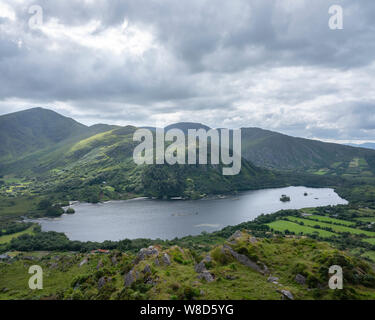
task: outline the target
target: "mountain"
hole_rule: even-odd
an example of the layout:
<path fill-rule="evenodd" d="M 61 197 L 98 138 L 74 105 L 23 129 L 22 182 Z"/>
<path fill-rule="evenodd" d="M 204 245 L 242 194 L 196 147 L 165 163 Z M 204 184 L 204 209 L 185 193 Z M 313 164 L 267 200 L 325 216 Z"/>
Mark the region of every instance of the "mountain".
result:
<path fill-rule="evenodd" d="M 375 149 L 375 143 L 364 143 L 360 144 L 348 143 L 347 145 L 349 146 L 363 148 L 371 149 Z"/>
<path fill-rule="evenodd" d="M 211 129 L 207 126 L 200 123 L 185 122 L 181 122 L 179 123 L 171 124 L 164 128 L 166 132 L 167 131 L 171 129 L 178 129 L 182 130 L 185 134 L 187 134 L 189 129 L 193 129 L 197 130 L 202 129 L 206 130 L 206 131 Z"/>
<path fill-rule="evenodd" d="M 242 128 L 242 154 L 244 158 L 252 162 L 256 165 L 272 169 L 300 171 L 321 175 L 326 175 L 330 174 L 356 178 L 360 176 L 369 177 L 375 177 L 375 151 L 332 143 L 327 143 L 315 140 L 293 137 L 270 131 L 257 128 Z"/>
<path fill-rule="evenodd" d="M 333 177 L 363 177 L 373 179 L 375 167 L 375 151 L 293 137 L 257 128 L 242 128 L 242 169 L 240 174 L 235 176 L 222 176 L 222 165 L 168 166 L 136 166 L 133 160 L 133 151 L 138 142 L 133 142 L 133 134 L 137 128 L 132 126 L 121 127 L 100 124 L 89 127 L 49 110 L 37 108 L 0 117 L 1 128 L 0 133 L 2 153 L 0 160 L 0 174 L 21 177 L 26 183 L 33 181 L 31 185 L 35 193 L 50 191 L 80 195 L 81 199 L 89 199 L 94 194 L 107 194 L 110 199 L 125 193 L 146 194 L 158 197 L 164 195 L 170 196 L 187 195 L 193 197 L 209 193 L 221 193 L 239 190 L 300 184 L 313 186 L 322 185 Z M 182 122 L 166 126 L 166 130 L 177 128 L 185 132 L 189 129 L 209 129 L 209 127 L 199 123 Z M 280 171 L 291 171 L 293 175 L 277 173 L 273 169 Z M 314 177 L 301 176 L 307 173 Z M 323 174 L 328 179 L 322 179 Z"/>
<path fill-rule="evenodd" d="M 0 117 L 0 162 L 1 164 L 19 161 L 27 156 L 43 150 L 48 150 L 47 153 L 51 152 L 55 149 L 62 145 L 77 141 L 101 132 L 110 130 L 117 127 L 103 124 L 100 124 L 89 127 L 82 124 L 70 118 L 61 115 L 51 110 L 42 108 L 34 108 L 1 116 Z"/>

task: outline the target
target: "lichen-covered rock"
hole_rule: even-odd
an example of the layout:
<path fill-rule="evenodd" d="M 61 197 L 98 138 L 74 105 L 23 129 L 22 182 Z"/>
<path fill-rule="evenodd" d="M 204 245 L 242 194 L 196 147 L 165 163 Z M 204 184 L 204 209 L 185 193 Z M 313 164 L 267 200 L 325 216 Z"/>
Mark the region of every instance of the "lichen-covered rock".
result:
<path fill-rule="evenodd" d="M 117 265 L 117 260 L 116 256 L 112 256 L 111 261 L 113 265 Z"/>
<path fill-rule="evenodd" d="M 201 273 L 199 273 L 198 277 L 199 279 L 203 279 L 207 281 L 208 282 L 212 282 L 214 281 L 214 277 L 213 276 L 210 272 L 206 271 L 205 271 Z"/>
<path fill-rule="evenodd" d="M 279 291 L 282 295 L 283 299 L 294 300 L 294 298 L 291 292 L 287 290 L 278 290 L 278 293 Z"/>
<path fill-rule="evenodd" d="M 102 260 L 99 260 L 96 268 L 98 271 L 101 267 L 102 269 L 104 265 Z"/>
<path fill-rule="evenodd" d="M 271 276 L 269 277 L 268 277 L 267 281 L 270 282 L 275 283 L 273 282 L 277 282 L 280 280 L 278 279 L 280 278 Z"/>
<path fill-rule="evenodd" d="M 167 265 L 170 265 L 171 264 L 171 260 L 169 255 L 166 253 L 164 253 L 162 259 L 163 259 L 163 263 Z"/>
<path fill-rule="evenodd" d="M 101 277 L 98 282 L 98 286 L 99 290 L 103 288 L 102 287 L 107 283 L 107 278 L 105 277 Z"/>
<path fill-rule="evenodd" d="M 150 265 L 147 264 L 143 270 L 143 273 L 146 274 L 151 274 L 152 272 Z"/>
<path fill-rule="evenodd" d="M 227 252 L 233 256 L 237 261 L 246 266 L 251 268 L 256 271 L 262 274 L 266 274 L 268 273 L 268 269 L 267 266 L 263 264 L 263 268 L 262 268 L 256 263 L 250 260 L 246 255 L 240 254 L 235 251 L 229 246 L 225 244 L 223 246 L 223 252 L 225 253 Z"/>
<path fill-rule="evenodd" d="M 125 275 L 124 284 L 125 287 L 130 287 L 139 277 L 139 273 L 132 269 Z"/>
<path fill-rule="evenodd" d="M 157 248 L 153 246 L 151 246 L 147 248 L 142 248 L 137 255 L 136 259 L 135 260 L 135 264 L 137 264 L 141 261 L 145 260 L 145 259 L 150 257 L 153 256 L 158 256 L 159 254 L 159 252 Z"/>
<path fill-rule="evenodd" d="M 88 258 L 84 258 L 79 265 L 79 267 L 81 267 L 86 264 L 88 263 Z"/>
<path fill-rule="evenodd" d="M 295 281 L 301 285 L 305 285 L 306 283 L 306 279 L 303 275 L 299 274 L 297 274 L 295 278 Z"/>

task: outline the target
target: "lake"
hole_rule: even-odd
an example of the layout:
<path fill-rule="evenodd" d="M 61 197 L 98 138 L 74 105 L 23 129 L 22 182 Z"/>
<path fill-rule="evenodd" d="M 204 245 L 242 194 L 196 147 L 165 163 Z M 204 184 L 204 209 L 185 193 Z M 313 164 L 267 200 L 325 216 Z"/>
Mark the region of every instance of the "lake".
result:
<path fill-rule="evenodd" d="M 344 204 L 349 203 L 337 195 L 333 189 L 323 188 L 287 187 L 288 188 L 266 189 L 243 192 L 236 196 L 228 196 L 224 198 L 219 198 L 195 200 L 164 200 L 136 199 L 121 201 L 113 201 L 97 204 L 80 203 L 73 205 L 76 213 L 72 215 L 65 214 L 59 218 L 50 219 L 46 218 L 38 219 L 43 231 L 55 231 L 65 233 L 71 240 L 90 241 L 98 241 L 143 238 L 158 239 L 171 239 L 191 235 L 197 235 L 204 231 L 210 232 L 219 230 L 228 225 L 233 225 L 252 220 L 261 214 L 272 213 L 282 209 L 298 209 L 310 207 Z M 291 198 L 291 202 L 281 202 L 280 197 L 284 194 Z M 305 191 L 308 195 L 304 195 Z"/>

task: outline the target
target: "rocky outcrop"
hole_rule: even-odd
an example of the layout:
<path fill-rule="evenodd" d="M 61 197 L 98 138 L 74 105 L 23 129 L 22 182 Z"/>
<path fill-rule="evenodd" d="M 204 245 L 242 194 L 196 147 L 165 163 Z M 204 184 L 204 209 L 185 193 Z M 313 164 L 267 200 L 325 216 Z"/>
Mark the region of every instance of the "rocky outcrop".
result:
<path fill-rule="evenodd" d="M 295 278 L 295 280 L 298 284 L 303 285 L 307 284 L 306 283 L 306 279 L 303 275 L 299 274 L 297 274 Z"/>
<path fill-rule="evenodd" d="M 98 282 L 98 286 L 99 290 L 103 288 L 107 282 L 107 277 L 101 277 Z"/>
<path fill-rule="evenodd" d="M 214 276 L 208 271 L 206 267 L 206 263 L 208 263 L 212 261 L 210 255 L 207 255 L 201 262 L 195 265 L 195 270 L 198 274 L 198 278 L 206 280 L 207 282 L 211 282 L 214 281 Z"/>
<path fill-rule="evenodd" d="M 225 244 L 223 246 L 223 251 L 224 253 L 228 253 L 234 257 L 237 261 L 246 266 L 251 268 L 256 271 L 262 274 L 266 274 L 269 272 L 267 266 L 263 264 L 261 268 L 257 263 L 250 260 L 246 255 L 240 254 L 235 251 L 229 246 Z"/>
<path fill-rule="evenodd" d="M 104 265 L 102 260 L 99 260 L 96 268 L 98 271 L 101 267 L 102 269 Z"/>
<path fill-rule="evenodd" d="M 273 284 L 277 284 L 279 280 L 279 279 L 280 278 L 271 276 L 269 277 L 268 277 L 267 281 L 270 282 L 275 283 Z"/>
<path fill-rule="evenodd" d="M 143 270 L 142 272 L 145 274 L 151 274 L 152 272 L 150 265 L 147 264 Z"/>
<path fill-rule="evenodd" d="M 157 248 L 153 246 L 151 246 L 147 248 L 142 248 L 137 255 L 137 256 L 135 259 L 134 263 L 137 264 L 141 261 L 145 260 L 147 258 L 154 256 L 158 256 L 159 254 L 159 252 Z"/>
<path fill-rule="evenodd" d="M 162 259 L 164 264 L 169 265 L 171 264 L 171 260 L 169 255 L 166 253 L 164 253 Z"/>
<path fill-rule="evenodd" d="M 83 259 L 79 265 L 79 267 L 81 267 L 86 264 L 88 263 L 88 258 L 87 257 Z"/>
<path fill-rule="evenodd" d="M 124 284 L 125 287 L 130 287 L 134 282 L 140 278 L 139 272 L 132 269 L 125 275 Z"/>
<path fill-rule="evenodd" d="M 287 290 L 278 290 L 278 293 L 279 291 L 282 295 L 282 297 L 283 299 L 294 300 L 294 298 L 291 292 Z"/>

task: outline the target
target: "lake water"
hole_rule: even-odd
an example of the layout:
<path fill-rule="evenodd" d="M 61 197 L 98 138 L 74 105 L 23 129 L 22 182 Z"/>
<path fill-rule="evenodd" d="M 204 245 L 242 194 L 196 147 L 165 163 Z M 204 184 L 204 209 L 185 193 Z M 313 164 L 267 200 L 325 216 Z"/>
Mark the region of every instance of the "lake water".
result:
<path fill-rule="evenodd" d="M 219 230 L 228 225 L 233 225 L 252 220 L 263 213 L 272 213 L 282 209 L 297 209 L 330 205 L 347 204 L 347 201 L 338 196 L 333 189 L 323 188 L 287 187 L 288 188 L 267 189 L 244 192 L 236 196 L 229 196 L 223 199 L 218 198 L 186 201 L 178 200 L 167 201 L 146 199 L 137 199 L 122 201 L 114 201 L 98 204 L 79 203 L 73 206 L 76 212 L 73 216 L 64 214 L 61 218 L 49 219 L 45 218 L 36 220 L 41 224 L 43 231 L 51 231 L 64 232 L 71 240 L 92 241 L 116 240 L 142 238 L 159 239 L 170 239 L 190 235 L 197 235 L 204 231 L 210 232 Z M 291 198 L 291 202 L 281 202 L 280 197 L 283 193 Z M 304 196 L 305 191 L 308 195 Z"/>

